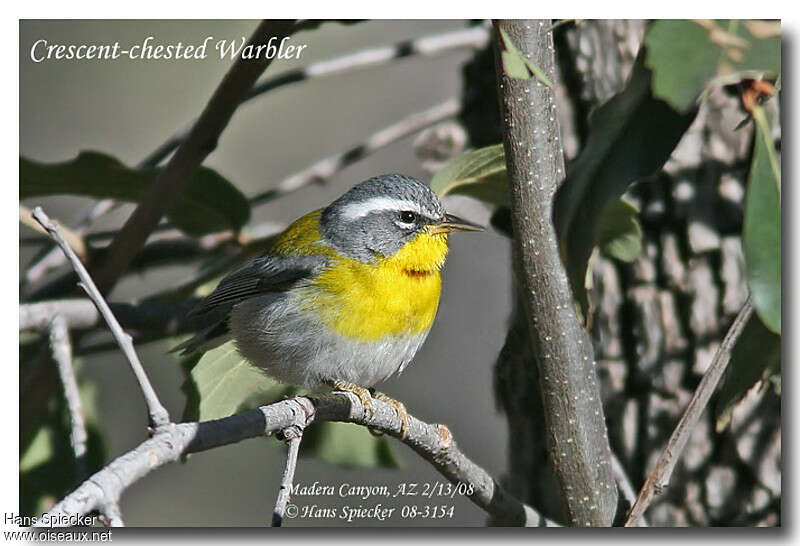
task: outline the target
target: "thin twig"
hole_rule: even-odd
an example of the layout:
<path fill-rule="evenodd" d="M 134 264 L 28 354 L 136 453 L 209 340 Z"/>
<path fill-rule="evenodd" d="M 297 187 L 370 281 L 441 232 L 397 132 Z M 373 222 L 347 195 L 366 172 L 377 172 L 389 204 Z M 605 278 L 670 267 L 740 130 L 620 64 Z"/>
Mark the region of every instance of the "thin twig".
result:
<path fill-rule="evenodd" d="M 53 358 L 56 363 L 70 417 L 71 431 L 70 438 L 75 460 L 76 483 L 80 483 L 86 478 L 88 471 L 86 455 L 88 438 L 79 391 L 72 363 L 72 352 L 66 320 L 61 315 L 55 315 L 52 319 L 50 326 L 50 342 Z"/>
<path fill-rule="evenodd" d="M 229 417 L 212 421 L 174 424 L 157 431 L 155 435 L 127 453 L 117 458 L 92 476 L 53 507 L 49 513 L 51 521 L 59 521 L 55 516 L 86 513 L 111 503 L 115 503 L 129 486 L 162 465 L 180 460 L 183 455 L 202 451 L 256 437 L 273 434 L 293 426 L 304 429 L 314 421 L 342 421 L 366 426 L 401 439 L 401 422 L 394 407 L 374 398 L 368 415 L 358 397 L 351 393 L 335 393 L 314 398 L 298 397 L 281 401 Z M 546 519 L 531 507 L 523 504 L 504 489 L 482 468 L 469 459 L 459 448 L 446 425 L 428 424 L 409 415 L 406 437 L 401 440 L 431 464 L 449 481 L 462 484 L 472 502 L 487 512 L 500 524 L 514 526 L 558 526 Z"/>
<path fill-rule="evenodd" d="M 164 214 L 173 204 L 190 181 L 192 175 L 216 146 L 216 142 L 240 104 L 257 79 L 272 62 L 272 57 L 260 55 L 254 59 L 239 57 L 225 76 L 186 138 L 154 181 L 109 248 L 106 258 L 95 273 L 98 286 L 106 294 L 128 267 Z M 291 20 L 262 21 L 249 41 L 250 45 L 265 45 L 272 39 L 279 41 L 290 34 L 293 24 Z"/>
<path fill-rule="evenodd" d="M 299 451 L 300 445 L 302 440 L 303 430 L 298 427 L 291 427 L 281 432 L 288 445 L 286 464 L 279 488 L 279 491 L 273 513 L 272 524 L 273 527 L 281 527 L 284 516 L 291 494 Z"/>
<path fill-rule="evenodd" d="M 626 520 L 625 526 L 635 526 L 651 503 L 655 494 L 660 494 L 663 489 L 668 486 L 672 473 L 707 405 L 730 361 L 731 352 L 753 311 L 752 303 L 748 298 L 721 343 L 708 369 L 699 384 L 661 454 L 649 474 Z"/>
<path fill-rule="evenodd" d="M 133 346 L 131 336 L 124 331 L 116 319 L 85 268 L 74 252 L 62 237 L 58 228 L 40 208 L 36 207 L 33 212 L 33 216 L 46 230 L 68 257 L 80 280 L 80 285 L 92 300 L 107 323 L 112 334 L 125 355 L 138 382 L 147 406 L 151 425 L 155 429 L 169 424 L 169 415 L 152 387 Z"/>
<path fill-rule="evenodd" d="M 256 206 L 285 195 L 313 183 L 321 183 L 326 181 L 341 170 L 366 156 L 395 142 L 407 136 L 422 130 L 443 120 L 456 115 L 460 111 L 461 103 L 458 98 L 451 98 L 435 106 L 420 112 L 415 113 L 371 135 L 361 143 L 346 151 L 332 155 L 285 179 L 273 188 L 254 196 L 250 199 L 251 205 Z"/>

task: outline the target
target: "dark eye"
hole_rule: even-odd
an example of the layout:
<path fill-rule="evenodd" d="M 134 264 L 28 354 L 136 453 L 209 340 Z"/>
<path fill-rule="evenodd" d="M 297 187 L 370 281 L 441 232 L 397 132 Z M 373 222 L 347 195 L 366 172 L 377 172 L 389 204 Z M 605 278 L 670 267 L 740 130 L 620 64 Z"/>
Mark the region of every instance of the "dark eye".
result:
<path fill-rule="evenodd" d="M 411 211 L 401 211 L 400 214 L 400 220 L 404 223 L 412 224 L 416 222 L 417 218 L 417 214 Z"/>

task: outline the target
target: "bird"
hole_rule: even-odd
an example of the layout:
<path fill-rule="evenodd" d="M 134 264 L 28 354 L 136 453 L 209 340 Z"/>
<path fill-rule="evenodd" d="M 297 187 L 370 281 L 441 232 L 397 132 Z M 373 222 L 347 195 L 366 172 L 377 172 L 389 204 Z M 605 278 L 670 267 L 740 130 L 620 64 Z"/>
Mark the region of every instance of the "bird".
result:
<path fill-rule="evenodd" d="M 458 231 L 483 231 L 483 227 L 447 213 L 438 197 L 425 182 L 397 173 L 376 176 L 359 183 L 325 207 L 306 214 L 288 226 L 265 253 L 232 270 L 188 315 L 203 318 L 208 325 L 175 349 L 187 354 L 203 351 L 232 338 L 242 357 L 277 381 L 314 390 L 326 387 L 355 394 L 369 413 L 373 397 L 393 405 L 401 421 L 401 436 L 406 437 L 408 413 L 402 403 L 374 389 L 375 385 L 406 369 L 431 330 L 438 308 L 441 290 L 441 269 L 448 253 L 448 235 Z"/>

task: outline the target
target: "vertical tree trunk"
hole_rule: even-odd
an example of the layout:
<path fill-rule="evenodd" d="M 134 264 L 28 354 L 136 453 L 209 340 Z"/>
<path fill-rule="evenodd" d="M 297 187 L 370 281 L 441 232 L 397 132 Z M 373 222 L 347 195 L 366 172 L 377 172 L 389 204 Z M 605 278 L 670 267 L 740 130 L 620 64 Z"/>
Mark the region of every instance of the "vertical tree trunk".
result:
<path fill-rule="evenodd" d="M 577 317 L 565 270 L 561 262 L 552 216 L 553 195 L 565 172 L 555 101 L 555 90 L 533 78 L 526 80 L 507 77 L 503 72 L 499 54 L 505 44 L 496 36 L 498 91 L 502 105 L 504 144 L 511 194 L 514 258 L 521 299 L 527 320 L 530 345 L 538 367 L 548 453 L 570 524 L 581 526 L 602 526 L 611 524 L 617 507 L 617 492 L 611 467 L 611 458 L 591 342 Z M 552 81 L 556 81 L 554 50 L 550 21 L 542 20 L 499 21 L 496 26 L 506 33 L 518 49 Z"/>

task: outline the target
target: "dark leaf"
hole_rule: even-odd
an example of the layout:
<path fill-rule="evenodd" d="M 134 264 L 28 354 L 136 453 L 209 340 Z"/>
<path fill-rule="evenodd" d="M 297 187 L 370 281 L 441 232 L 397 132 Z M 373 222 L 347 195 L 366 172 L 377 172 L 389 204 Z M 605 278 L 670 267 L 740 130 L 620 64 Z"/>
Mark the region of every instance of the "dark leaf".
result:
<path fill-rule="evenodd" d="M 755 309 L 765 324 L 774 332 L 780 334 L 781 330 L 781 175 L 765 114 L 761 107 L 757 107 L 753 117 L 756 121 L 755 142 L 745 201 L 744 222 L 742 234 L 748 284 Z"/>
<path fill-rule="evenodd" d="M 75 159 L 61 163 L 46 164 L 20 157 L 20 199 L 39 196 L 60 194 L 85 196 L 100 199 L 108 198 L 129 202 L 139 202 L 161 169 L 133 170 L 112 157 L 96 151 L 83 151 Z M 200 167 L 172 210 L 167 214 L 175 225 L 190 235 L 200 235 L 230 229 L 238 230 L 249 220 L 250 208 L 247 199 L 227 180 L 212 169 Z"/>
<path fill-rule="evenodd" d="M 645 67 L 641 53 L 635 64 L 631 78 L 624 90 L 597 109 L 591 119 L 589 136 L 583 149 L 568 168 L 567 177 L 556 194 L 554 218 L 561 243 L 565 248 L 567 270 L 575 296 L 585 314 L 588 300 L 584 283 L 588 263 L 595 241 L 595 232 L 598 220 L 607 205 L 622 196 L 632 183 L 658 171 L 666 161 L 695 117 L 696 111 L 681 115 L 663 101 L 653 97 L 650 88 L 650 71 Z"/>

